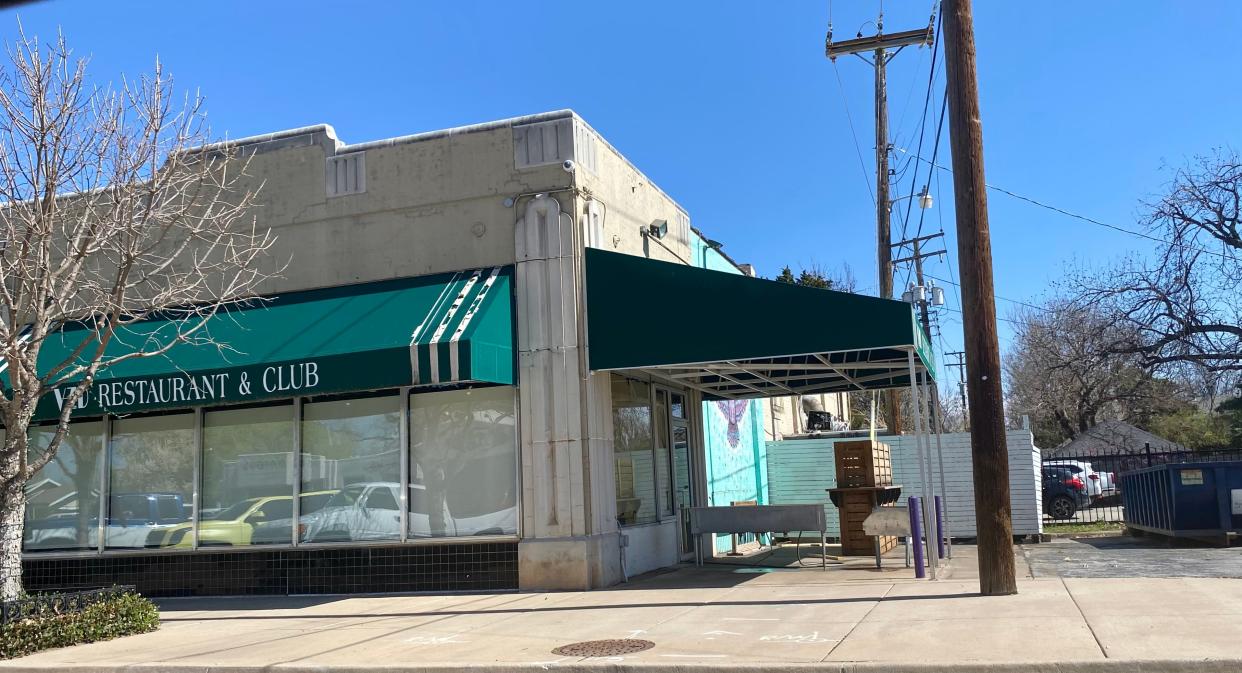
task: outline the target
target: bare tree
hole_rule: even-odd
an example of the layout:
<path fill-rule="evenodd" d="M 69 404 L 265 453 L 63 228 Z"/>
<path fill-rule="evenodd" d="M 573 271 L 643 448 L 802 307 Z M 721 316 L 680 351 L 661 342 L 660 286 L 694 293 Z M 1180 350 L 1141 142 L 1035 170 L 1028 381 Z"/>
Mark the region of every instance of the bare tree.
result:
<path fill-rule="evenodd" d="M 1220 150 L 1208 156 L 1199 157 L 1177 171 L 1166 195 L 1148 206 L 1147 227 L 1160 242 L 1154 259 L 1130 258 L 1100 274 L 1080 273 L 1070 281 L 1080 306 L 1092 306 L 1104 312 L 1109 320 L 1132 327 L 1127 337 L 1110 345 L 1112 352 L 1137 355 L 1148 368 L 1175 363 L 1192 365 L 1242 381 L 1242 274 L 1242 161 L 1235 152 Z"/>
<path fill-rule="evenodd" d="M 9 62 L 0 73 L 0 304 L 0 350 L 6 379 L 0 403 L 5 436 L 0 458 L 0 598 L 11 598 L 21 591 L 21 551 L 26 482 L 54 459 L 69 428 L 71 411 L 101 373 L 126 360 L 161 355 L 180 342 L 227 349 L 212 339 L 209 319 L 227 306 L 249 299 L 265 276 L 259 263 L 273 242 L 270 232 L 258 230 L 249 211 L 256 195 L 241 182 L 245 164 L 228 144 L 211 146 L 199 96 L 174 100 L 172 82 L 157 62 L 151 74 L 104 89 L 88 83 L 85 59 L 75 58 L 62 37 L 47 45 L 23 34 L 8 49 Z M 28 443 L 28 430 L 40 399 L 54 392 L 62 406 L 47 445 Z M 127 339 L 123 349 L 107 347 L 130 324 L 157 316 L 169 320 L 170 328 L 143 338 Z M 72 336 L 68 357 L 40 358 L 42 347 L 54 338 L 58 346 Z"/>
<path fill-rule="evenodd" d="M 1038 444 L 1052 447 L 1083 432 L 1103 420 L 1125 420 L 1144 425 L 1155 415 L 1188 407 L 1182 386 L 1168 379 L 1156 377 L 1144 367 L 1142 357 L 1132 353 L 1117 353 L 1112 350 L 1115 344 L 1133 340 L 1134 328 L 1128 324 L 1115 322 L 1105 313 L 1090 306 L 1080 306 L 1064 300 L 1051 300 L 1039 309 L 1023 309 L 1013 317 L 1018 325 L 1011 351 L 1006 359 L 1007 407 L 1014 423 L 1022 416 L 1029 416 Z"/>
<path fill-rule="evenodd" d="M 951 389 L 940 388 L 939 395 L 941 419 L 941 426 L 944 432 L 965 432 L 968 410 L 964 407 L 956 390 L 956 382 Z"/>

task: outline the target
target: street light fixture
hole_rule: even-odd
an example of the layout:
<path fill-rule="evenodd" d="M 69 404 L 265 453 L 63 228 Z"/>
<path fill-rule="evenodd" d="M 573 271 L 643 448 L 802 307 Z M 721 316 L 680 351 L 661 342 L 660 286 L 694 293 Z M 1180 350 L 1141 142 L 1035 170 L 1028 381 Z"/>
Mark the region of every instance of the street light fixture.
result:
<path fill-rule="evenodd" d="M 931 209 L 934 205 L 934 200 L 926 185 L 923 190 L 916 194 L 900 197 L 890 200 L 889 205 L 890 211 L 893 205 L 900 201 L 908 199 L 918 199 L 919 207 L 924 210 Z"/>

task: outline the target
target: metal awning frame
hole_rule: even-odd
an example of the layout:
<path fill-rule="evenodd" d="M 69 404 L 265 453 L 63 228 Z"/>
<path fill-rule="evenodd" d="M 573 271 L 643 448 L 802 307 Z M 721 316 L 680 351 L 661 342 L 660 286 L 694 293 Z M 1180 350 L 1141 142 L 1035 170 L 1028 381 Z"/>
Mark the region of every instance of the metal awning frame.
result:
<path fill-rule="evenodd" d="M 637 373 L 672 384 L 686 387 L 723 399 L 745 399 L 776 396 L 831 393 L 906 387 L 912 380 L 924 385 L 929 379 L 926 368 L 912 346 L 891 346 L 864 350 L 817 353 L 750 359 L 635 367 L 613 370 L 599 370 Z M 892 385 L 876 385 L 887 379 Z"/>
<path fill-rule="evenodd" d="M 931 413 L 938 402 L 928 370 L 913 345 L 831 353 L 819 353 L 749 360 L 679 364 L 603 371 L 640 374 L 667 385 L 687 387 L 719 398 L 732 399 L 872 390 L 907 387 L 910 394 L 919 477 L 923 529 L 926 533 L 927 556 L 931 579 L 936 579 L 940 565 L 940 540 L 933 531 L 940 530 L 944 537 L 945 548 L 951 558 L 951 535 L 948 523 L 948 503 L 942 496 L 939 512 L 935 493 L 947 494 L 941 439 L 940 413 Z M 873 384 L 885 379 L 895 382 L 887 387 Z M 933 458 L 938 468 L 939 479 L 933 479 Z"/>

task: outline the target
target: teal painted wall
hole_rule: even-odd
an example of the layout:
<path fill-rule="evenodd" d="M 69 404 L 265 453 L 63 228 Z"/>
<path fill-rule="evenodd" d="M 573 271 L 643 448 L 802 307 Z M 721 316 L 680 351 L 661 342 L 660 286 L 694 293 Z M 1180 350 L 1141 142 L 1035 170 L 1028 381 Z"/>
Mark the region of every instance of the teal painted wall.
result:
<path fill-rule="evenodd" d="M 761 504 L 769 503 L 766 446 L 764 435 L 762 403 L 758 400 L 742 401 L 704 402 L 701 411 L 704 422 L 704 434 L 709 505 L 726 506 L 735 501 L 754 500 Z M 693 264 L 698 267 L 733 273 L 741 273 L 734 265 L 716 250 L 708 246 L 702 238 L 691 232 Z M 717 551 L 727 551 L 731 546 L 731 536 L 716 536 Z M 719 316 L 719 329 L 728 330 L 732 316 Z M 738 536 L 741 542 L 749 541 L 754 536 Z"/>

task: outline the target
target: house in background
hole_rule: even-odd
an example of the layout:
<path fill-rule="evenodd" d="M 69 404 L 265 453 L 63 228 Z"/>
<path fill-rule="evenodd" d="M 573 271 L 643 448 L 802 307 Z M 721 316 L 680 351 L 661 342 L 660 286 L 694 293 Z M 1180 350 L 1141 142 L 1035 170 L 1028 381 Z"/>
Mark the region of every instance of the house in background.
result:
<path fill-rule="evenodd" d="M 1138 455 L 1148 451 L 1164 453 L 1190 451 L 1187 447 L 1141 429 L 1124 421 L 1103 421 L 1074 438 L 1054 448 L 1043 450 L 1044 459 L 1080 457 L 1109 456 L 1129 454 Z"/>

